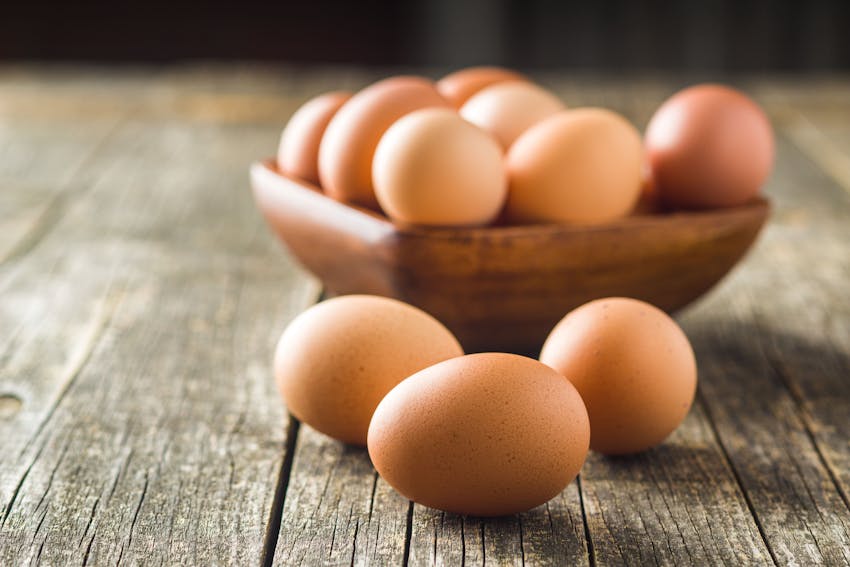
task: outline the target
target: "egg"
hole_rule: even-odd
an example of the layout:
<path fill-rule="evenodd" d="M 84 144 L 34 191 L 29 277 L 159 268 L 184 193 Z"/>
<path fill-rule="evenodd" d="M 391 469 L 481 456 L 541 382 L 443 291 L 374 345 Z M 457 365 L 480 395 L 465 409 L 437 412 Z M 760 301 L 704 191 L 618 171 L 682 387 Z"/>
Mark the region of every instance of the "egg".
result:
<path fill-rule="evenodd" d="M 335 298 L 319 303 L 299 315 L 286 329 L 280 339 L 275 352 L 274 369 L 278 388 L 291 414 L 324 434 L 350 444 L 365 445 L 369 423 L 375 408 L 386 393 L 406 377 L 435 363 L 462 355 L 462 348 L 451 332 L 433 317 L 421 310 L 398 300 L 374 296 L 350 295 Z"/>
<path fill-rule="evenodd" d="M 351 93 L 340 91 L 327 93 L 313 98 L 300 107 L 293 115 L 282 132 L 277 157 L 278 168 L 283 172 L 314 184 L 319 185 L 318 162 L 318 152 L 320 141 L 329 122 L 337 111 L 350 97 Z"/>
<path fill-rule="evenodd" d="M 507 194 L 507 181 L 501 148 L 491 136 L 464 120 L 454 110 L 431 108 L 415 111 L 403 117 L 391 126 L 380 140 L 373 160 L 373 182 L 379 204 L 391 219 L 407 224 L 437 226 L 467 226 L 488 224 L 494 220 L 502 209 Z"/>
<path fill-rule="evenodd" d="M 404 496 L 418 503 L 445 511 L 476 516 L 496 516 L 522 512 L 542 504 L 561 492 L 577 475 L 586 457 L 590 433 L 587 414 L 580 396 L 569 382 L 552 369 L 530 358 L 505 353 L 481 353 L 448 360 L 425 369 L 406 379 L 390 391 L 375 411 L 368 433 L 368 451 L 375 468 L 386 481 Z"/>
<path fill-rule="evenodd" d="M 770 174 L 774 158 L 774 139 L 770 122 L 762 110 L 744 94 L 728 87 L 717 85 L 698 85 L 679 92 L 665 102 L 652 117 L 645 134 L 645 143 L 649 161 L 659 194 L 664 203 L 677 208 L 696 209 L 730 207 L 743 204 L 755 197 Z"/>
<path fill-rule="evenodd" d="M 627 215 L 635 205 L 641 192 L 643 151 L 639 132 L 623 117 L 609 110 L 594 108 L 582 108 L 562 112 L 546 119 L 522 134 L 509 150 L 506 159 L 510 183 L 506 214 L 515 223 L 553 222 L 588 225 L 605 223 Z"/>
<path fill-rule="evenodd" d="M 505 150 L 527 129 L 546 118 L 565 109 L 563 102 L 556 96 L 547 90 L 530 82 L 520 81 L 499 83 L 485 88 L 474 95 L 460 108 L 459 112 L 463 118 L 495 136 Z"/>
<path fill-rule="evenodd" d="M 480 66 L 462 69 L 449 74 L 438 81 L 436 86 L 438 90 L 455 108 L 459 108 L 472 96 L 486 87 L 502 82 L 526 80 L 524 76 L 516 72 L 499 67 L 489 66 Z"/>
<path fill-rule="evenodd" d="M 425 107 L 450 107 L 449 103 L 439 94 L 433 82 L 423 78 L 411 76 L 399 76 L 380 81 L 359 91 L 338 110 L 326 128 L 319 147 L 318 165 L 320 182 L 326 193 L 334 199 L 376 209 L 378 205 L 372 185 L 372 159 L 379 140 L 386 130 L 398 119 L 410 112 Z"/>
<path fill-rule="evenodd" d="M 557 324 L 545 342 L 539 359 L 565 376 L 578 390 L 587 408 L 591 430 L 590 448 L 606 454 L 626 454 L 639 452 L 658 445 L 673 432 L 684 419 L 694 399 L 697 381 L 697 369 L 694 354 L 686 335 L 668 315 L 648 303 L 629 298 L 608 298 L 590 302 L 572 311 Z"/>

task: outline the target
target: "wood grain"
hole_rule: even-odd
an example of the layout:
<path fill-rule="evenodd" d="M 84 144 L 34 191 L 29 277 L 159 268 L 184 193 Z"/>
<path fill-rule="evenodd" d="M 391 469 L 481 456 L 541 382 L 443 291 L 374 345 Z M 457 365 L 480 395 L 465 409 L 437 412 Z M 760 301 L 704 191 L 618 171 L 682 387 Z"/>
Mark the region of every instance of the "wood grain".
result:
<path fill-rule="evenodd" d="M 588 557 L 578 485 L 575 481 L 558 496 L 546 504 L 525 513 L 505 518 L 487 519 L 463 517 L 414 504 L 409 558 L 412 565 L 446 565 L 494 563 L 498 565 L 588 565 Z"/>
<path fill-rule="evenodd" d="M 360 86 L 380 73 L 360 70 L 276 70 L 258 67 L 222 68 L 214 65 L 106 73 L 96 69 L 0 68 L 0 286 L 0 564 L 137 563 L 198 564 L 620 565 L 625 564 L 850 564 L 850 389 L 850 308 L 845 277 L 850 271 L 850 204 L 843 164 L 850 163 L 850 84 L 845 79 L 741 81 L 765 104 L 780 134 L 778 168 L 767 189 L 777 206 L 772 222 L 747 261 L 681 319 L 699 357 L 699 399 L 684 424 L 662 447 L 631 458 L 590 457 L 579 479 L 547 505 L 515 517 L 487 520 L 454 516 L 408 503 L 376 475 L 364 450 L 345 447 L 286 417 L 269 378 L 269 358 L 275 338 L 288 320 L 316 298 L 317 284 L 296 267 L 263 226 L 247 192 L 246 165 L 274 148 L 279 127 L 299 102 L 324 89 Z M 682 84 L 663 78 L 570 78 L 553 74 L 541 77 L 573 106 L 592 104 L 614 107 L 642 126 L 660 100 Z"/>
<path fill-rule="evenodd" d="M 348 446 L 330 439 L 305 425 L 299 431 L 291 475 L 284 502 L 280 533 L 275 554 L 275 565 L 351 564 L 356 565 L 400 565 L 404 562 L 409 503 L 380 479 L 372 466 L 365 449 Z"/>
<path fill-rule="evenodd" d="M 72 199 L 87 187 L 80 179 L 86 169 L 86 163 L 107 140 L 121 118 L 117 117 L 102 117 L 84 124 L 77 120 L 54 121 L 25 119 L 18 116 L 0 117 L 0 222 L 0 263 L 12 257 L 20 255 L 33 247 L 63 213 Z"/>
<path fill-rule="evenodd" d="M 0 328 L 4 329 L 0 390 L 21 400 L 21 408 L 1 423 L 3 464 L 0 476 L 0 563 L 90 563 L 251 564 L 260 559 L 286 444 L 284 415 L 268 374 L 268 353 L 285 321 L 315 299 L 315 282 L 298 273 L 266 238 L 244 186 L 244 163 L 276 138 L 277 128 L 184 126 L 166 121 L 128 121 L 71 182 L 89 183 L 38 245 L 3 268 Z"/>
<path fill-rule="evenodd" d="M 846 382 L 850 344 L 846 329 L 848 313 L 844 298 L 846 286 L 832 277 L 847 270 L 850 197 L 784 139 L 779 143 L 779 161 L 771 188 L 780 204 L 777 219 L 753 258 L 714 298 L 686 318 L 686 329 L 693 338 L 700 365 L 703 400 L 749 500 L 771 552 L 779 563 L 840 564 L 850 562 L 850 517 L 841 465 L 848 462 L 850 425 L 850 402 Z"/>
<path fill-rule="evenodd" d="M 614 458 L 591 453 L 582 471 L 582 489 L 595 563 L 601 565 L 647 564 L 670 565 L 739 564 L 769 564 L 771 559 L 735 477 L 699 404 L 696 404 L 684 423 L 662 446 L 639 455 Z"/>

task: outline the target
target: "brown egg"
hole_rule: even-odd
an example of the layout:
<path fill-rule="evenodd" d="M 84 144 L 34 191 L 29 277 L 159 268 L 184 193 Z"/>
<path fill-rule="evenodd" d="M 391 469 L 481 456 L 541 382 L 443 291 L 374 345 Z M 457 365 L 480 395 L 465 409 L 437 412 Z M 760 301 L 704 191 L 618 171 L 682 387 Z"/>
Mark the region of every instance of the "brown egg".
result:
<path fill-rule="evenodd" d="M 338 110 L 328 125 L 319 148 L 319 175 L 322 186 L 326 193 L 335 199 L 377 209 L 378 204 L 373 190 L 371 172 L 373 155 L 378 142 L 383 134 L 395 121 L 411 111 L 428 107 L 450 107 L 449 103 L 438 93 L 433 82 L 419 77 L 401 76 L 382 80 L 367 87 L 356 94 Z"/>
<path fill-rule="evenodd" d="M 505 150 L 521 135 L 532 126 L 548 117 L 565 109 L 565 105 L 554 94 L 535 84 L 523 81 L 514 81 L 496 84 L 485 88 L 474 95 L 460 108 L 459 112 L 463 118 L 495 136 Z"/>
<path fill-rule="evenodd" d="M 350 97 L 351 93 L 339 91 L 323 94 L 308 101 L 293 114 L 282 133 L 277 156 L 278 168 L 283 172 L 314 184 L 319 185 L 318 162 L 318 153 L 320 141 L 329 122 L 336 112 Z"/>
<path fill-rule="evenodd" d="M 449 74 L 438 81 L 436 86 L 438 90 L 455 108 L 459 108 L 472 96 L 486 87 L 502 82 L 527 80 L 524 76 L 514 71 L 498 67 L 488 66 L 480 66 L 462 69 Z"/>
<path fill-rule="evenodd" d="M 464 226 L 488 224 L 494 220 L 502 209 L 507 193 L 507 182 L 501 147 L 490 135 L 465 121 L 454 110 L 435 108 L 415 111 L 398 120 L 382 137 L 375 154 L 373 164 L 373 181 L 377 198 L 383 210 L 394 220 L 407 224 L 437 226 Z"/>
<path fill-rule="evenodd" d="M 569 313 L 552 331 L 542 349 L 540 360 L 568 378 L 580 393 L 588 411 L 591 428 L 591 449 L 608 454 L 625 454 L 638 452 L 660 444 L 684 419 L 694 399 L 697 379 L 696 362 L 689 341 L 678 325 L 664 312 L 646 302 L 625 298 L 608 298 L 590 302 Z"/>
<path fill-rule="evenodd" d="M 561 222 L 587 225 L 604 223 L 627 215 L 635 205 L 640 194 L 642 181 L 642 147 L 639 133 L 626 119 L 611 111 L 594 108 L 583 108 L 561 112 L 541 122 L 523 134 L 510 149 L 506 158 L 510 185 L 506 213 L 511 220 L 518 223 Z"/>
<path fill-rule="evenodd" d="M 586 457 L 590 433 L 586 410 L 577 392 L 563 376 L 535 360 L 516 355 L 500 353 L 482 353 L 457 358 L 428 367 L 400 383 L 378 405 L 369 428 L 368 447 L 373 464 L 384 479 L 404 496 L 418 503 L 450 512 L 480 516 L 495 516 L 522 512 L 544 503 L 562 491 L 577 475 Z"/>
<path fill-rule="evenodd" d="M 350 295 L 331 299 L 317 304 L 300 315 L 287 327 L 277 346 L 274 363 L 277 384 L 288 409 L 295 417 L 327 435 L 348 443 L 365 445 L 368 426 L 374 409 L 387 392 L 406 377 L 437 362 L 462 355 L 463 351 L 456 339 L 440 322 L 420 309 L 393 299 L 362 295 Z"/>
<path fill-rule="evenodd" d="M 656 112 L 649 123 L 645 136 L 648 157 L 661 199 L 672 207 L 695 209 L 729 207 L 743 204 L 755 197 L 770 174 L 774 158 L 774 139 L 770 122 L 762 110 L 750 99 L 736 90 L 721 85 L 699 85 L 681 91 L 666 101 Z"/>

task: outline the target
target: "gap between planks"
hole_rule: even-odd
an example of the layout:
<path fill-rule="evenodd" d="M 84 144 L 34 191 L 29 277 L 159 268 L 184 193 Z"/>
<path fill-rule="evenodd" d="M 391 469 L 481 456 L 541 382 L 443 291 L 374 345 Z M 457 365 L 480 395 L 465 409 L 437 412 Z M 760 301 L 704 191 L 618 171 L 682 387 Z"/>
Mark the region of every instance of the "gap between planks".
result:
<path fill-rule="evenodd" d="M 272 567 L 274 560 L 275 552 L 280 532 L 281 524 L 286 493 L 289 485 L 294 458 L 296 441 L 300 430 L 300 422 L 289 414 L 286 437 L 285 452 L 277 480 L 266 532 L 261 561 L 262 567 Z"/>

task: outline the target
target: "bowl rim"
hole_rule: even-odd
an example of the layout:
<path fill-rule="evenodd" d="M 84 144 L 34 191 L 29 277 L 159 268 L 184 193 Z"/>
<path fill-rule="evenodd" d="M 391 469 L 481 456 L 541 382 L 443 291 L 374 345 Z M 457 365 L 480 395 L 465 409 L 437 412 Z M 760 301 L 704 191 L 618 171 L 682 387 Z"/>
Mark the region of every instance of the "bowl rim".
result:
<path fill-rule="evenodd" d="M 350 214 L 356 214 L 359 221 L 373 224 L 375 228 L 405 236 L 439 238 L 512 237 L 603 233 L 610 231 L 622 232 L 647 227 L 657 227 L 662 223 L 678 224 L 690 222 L 710 222 L 714 219 L 725 220 L 738 216 L 765 218 L 772 206 L 767 196 L 760 194 L 745 204 L 729 208 L 698 210 L 679 210 L 657 214 L 631 215 L 602 224 L 590 225 L 551 223 L 457 227 L 424 227 L 401 224 L 376 211 L 357 205 L 338 201 L 328 196 L 316 185 L 308 181 L 283 173 L 277 167 L 274 157 L 253 162 L 250 171 L 255 186 L 253 192 L 265 191 L 256 187 L 271 184 L 279 186 L 283 184 L 291 191 L 296 188 L 301 190 L 305 196 L 310 195 L 325 202 L 325 206 L 338 207 Z"/>

